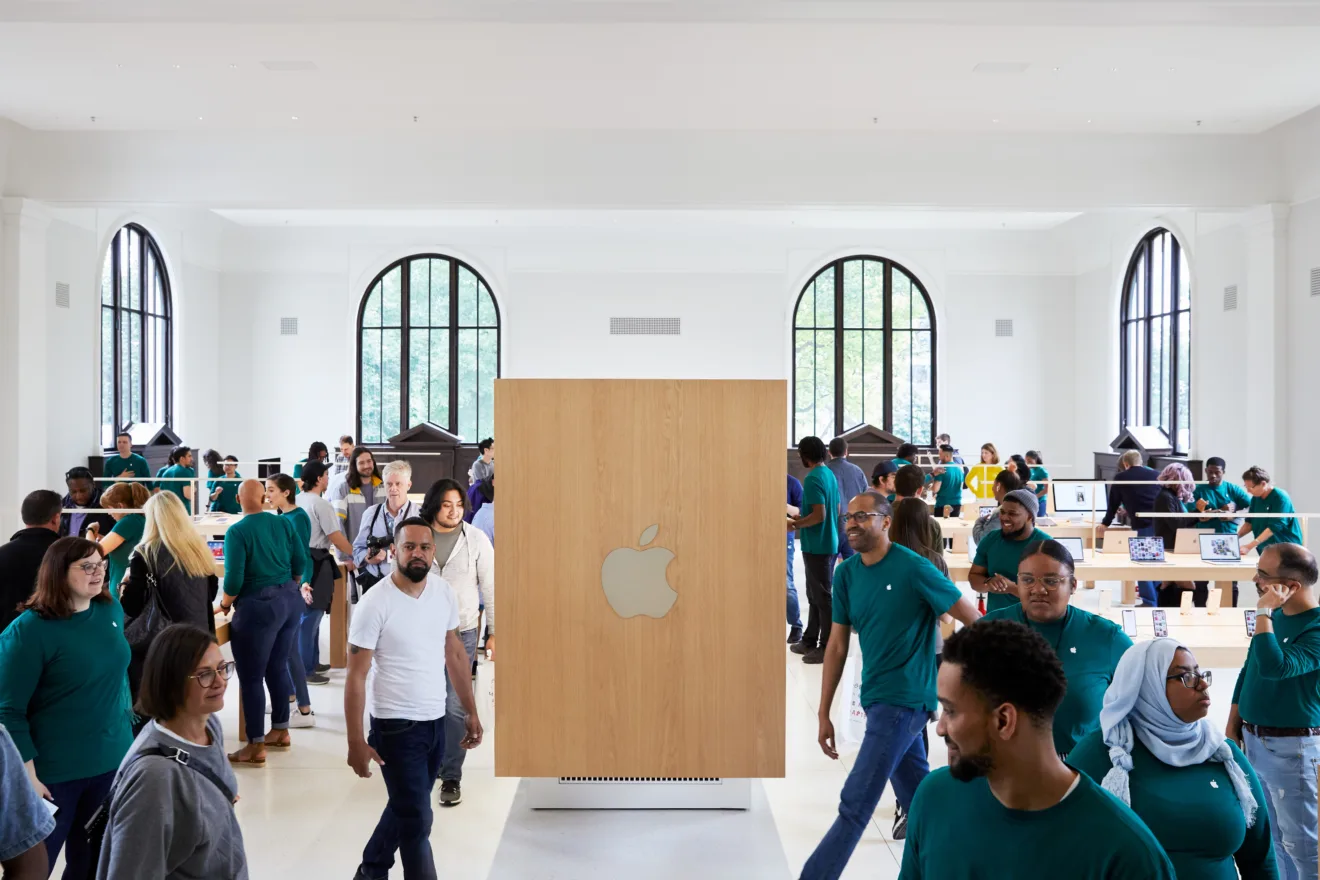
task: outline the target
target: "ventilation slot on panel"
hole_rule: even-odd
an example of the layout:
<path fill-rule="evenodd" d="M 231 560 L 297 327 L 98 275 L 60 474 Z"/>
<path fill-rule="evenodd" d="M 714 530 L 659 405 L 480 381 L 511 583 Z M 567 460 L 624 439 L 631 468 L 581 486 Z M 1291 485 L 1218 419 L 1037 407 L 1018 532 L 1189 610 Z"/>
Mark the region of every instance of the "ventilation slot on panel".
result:
<path fill-rule="evenodd" d="M 1310 275 L 1310 295 L 1314 297 L 1320 297 L 1320 268 L 1312 268 Z"/>
<path fill-rule="evenodd" d="M 55 284 L 55 303 L 57 307 L 66 309 L 70 308 L 70 286 L 66 283 L 60 282 Z"/>
<path fill-rule="evenodd" d="M 677 317 L 611 317 L 610 322 L 610 335 L 681 335 L 681 319 Z"/>
<path fill-rule="evenodd" d="M 1012 319 L 997 319 L 995 322 L 995 337 L 1013 337 L 1013 323 Z"/>
<path fill-rule="evenodd" d="M 644 777 L 559 777 L 560 784 L 705 784 L 719 784 L 722 780 L 718 778 Z"/>
<path fill-rule="evenodd" d="M 298 335 L 298 317 L 282 317 L 280 320 L 280 335 L 285 336 L 294 336 Z"/>
<path fill-rule="evenodd" d="M 1238 286 L 1236 285 L 1230 285 L 1224 288 L 1223 311 L 1235 311 L 1238 307 Z"/>

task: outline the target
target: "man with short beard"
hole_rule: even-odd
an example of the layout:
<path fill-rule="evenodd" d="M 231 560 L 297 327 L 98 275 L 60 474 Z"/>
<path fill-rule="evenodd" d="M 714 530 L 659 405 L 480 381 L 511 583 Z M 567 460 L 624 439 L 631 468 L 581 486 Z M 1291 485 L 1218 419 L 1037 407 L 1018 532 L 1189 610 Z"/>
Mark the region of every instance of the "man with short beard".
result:
<path fill-rule="evenodd" d="M 990 613 L 1019 603 L 1016 580 L 1020 561 L 1028 546 L 1036 542 L 1048 540 L 1052 537 L 1035 526 L 1038 501 L 1030 489 L 1017 489 L 1005 495 L 999 507 L 1000 529 L 986 533 L 978 544 L 969 572 L 970 586 L 979 593 L 987 594 L 986 612 Z"/>
<path fill-rule="evenodd" d="M 433 816 L 429 798 L 445 752 L 446 670 L 465 712 L 463 749 L 478 747 L 483 735 L 468 673 L 468 656 L 459 635 L 459 609 L 449 585 L 432 570 L 436 550 L 430 524 L 417 517 L 402 520 L 394 530 L 394 572 L 362 597 L 354 614 L 349 635 L 350 651 L 345 703 L 349 766 L 363 779 L 371 776 L 370 762 L 380 765 L 389 799 L 357 869 L 354 880 L 385 880 L 399 852 L 405 878 L 435 878 L 436 871 L 429 839 Z M 374 667 L 369 739 L 363 732 L 367 672 Z M 445 633 L 442 647 L 434 638 L 438 632 Z"/>
<path fill-rule="evenodd" d="M 1000 880 L 1035 880 L 1064 877 L 1077 880 L 1175 880 L 1172 864 L 1150 831 L 1129 807 L 1059 759 L 1053 739 L 1053 716 L 1067 688 L 1063 669 L 1051 646 L 1040 634 L 1014 621 L 986 621 L 957 632 L 946 641 L 937 685 L 943 713 L 936 729 L 947 743 L 949 766 L 930 773 L 912 801 L 900 875 L 901 880 L 990 877 Z"/>

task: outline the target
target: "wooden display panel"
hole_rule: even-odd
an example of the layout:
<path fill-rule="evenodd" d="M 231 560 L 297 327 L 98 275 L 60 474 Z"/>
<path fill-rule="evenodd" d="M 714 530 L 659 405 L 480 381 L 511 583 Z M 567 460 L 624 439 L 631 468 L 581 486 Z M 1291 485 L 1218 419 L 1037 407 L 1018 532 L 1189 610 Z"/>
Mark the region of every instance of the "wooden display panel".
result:
<path fill-rule="evenodd" d="M 495 395 L 499 501 L 496 514 L 498 641 L 495 759 L 498 776 L 783 777 L 785 739 L 783 439 L 787 432 L 784 381 L 497 380 Z M 673 552 L 666 579 L 678 595 L 666 617 L 621 617 L 611 608 L 602 586 L 602 565 L 612 550 L 639 547 L 643 531 L 660 526 L 649 546 Z"/>

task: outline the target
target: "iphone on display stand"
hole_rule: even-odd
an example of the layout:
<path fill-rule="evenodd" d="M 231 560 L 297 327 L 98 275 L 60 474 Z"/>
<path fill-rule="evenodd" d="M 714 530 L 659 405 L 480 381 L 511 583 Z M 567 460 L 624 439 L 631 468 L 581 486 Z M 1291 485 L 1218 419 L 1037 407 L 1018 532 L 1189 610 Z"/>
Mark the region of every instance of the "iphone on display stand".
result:
<path fill-rule="evenodd" d="M 1244 612 L 1246 630 L 1249 637 L 1254 636 L 1256 627 L 1256 609 L 1246 609 Z"/>
<path fill-rule="evenodd" d="M 1154 609 L 1152 615 L 1154 634 L 1158 638 L 1168 637 L 1167 614 L 1163 609 Z"/>
<path fill-rule="evenodd" d="M 1135 609 L 1124 609 L 1122 612 L 1122 628 L 1124 633 L 1131 638 L 1137 637 L 1137 622 Z"/>

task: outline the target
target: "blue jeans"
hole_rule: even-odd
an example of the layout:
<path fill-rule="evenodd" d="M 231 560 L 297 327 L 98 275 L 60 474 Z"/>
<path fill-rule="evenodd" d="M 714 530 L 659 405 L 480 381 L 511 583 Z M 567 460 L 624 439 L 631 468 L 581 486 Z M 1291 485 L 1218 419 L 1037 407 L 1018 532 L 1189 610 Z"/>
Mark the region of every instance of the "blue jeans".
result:
<path fill-rule="evenodd" d="M 876 808 L 888 782 L 892 779 L 898 804 L 904 809 L 909 808 L 916 789 L 929 772 L 925 748 L 922 738 L 930 713 L 923 709 L 913 709 L 878 703 L 866 707 L 866 730 L 853 768 L 842 789 L 838 817 L 806 863 L 801 874 L 802 880 L 837 880 L 841 875 Z"/>
<path fill-rule="evenodd" d="M 845 526 L 841 517 L 836 528 L 838 548 L 836 562 L 845 560 L 855 554 L 855 552 L 848 543 L 847 539 Z"/>
<path fill-rule="evenodd" d="M 309 673 L 313 672 L 320 663 L 319 644 L 319 638 L 320 626 L 325 615 L 324 611 L 306 608 L 302 613 L 298 634 L 298 644 L 304 669 Z"/>
<path fill-rule="evenodd" d="M 1038 517 L 1043 517 L 1047 516 L 1047 496 L 1038 496 L 1038 511 L 1037 513 Z"/>
<path fill-rule="evenodd" d="M 385 880 L 394 864 L 394 853 L 398 851 L 406 880 L 435 880 L 437 875 L 429 839 L 433 818 L 430 796 L 442 758 L 445 742 L 444 719 L 417 721 L 398 719 L 379 719 L 371 717 L 368 744 L 380 755 L 383 763 L 379 768 L 387 789 L 388 802 L 363 853 L 359 876 L 379 880 Z"/>
<path fill-rule="evenodd" d="M 1320 860 L 1317 853 L 1317 768 L 1320 763 L 1320 736 L 1288 737 L 1261 737 L 1244 730 L 1245 754 L 1258 775 L 1266 795 L 1273 842 L 1280 880 L 1309 880 L 1320 872 Z"/>
<path fill-rule="evenodd" d="M 232 648 L 238 676 L 245 719 L 247 741 L 253 743 L 265 742 L 264 722 L 265 696 L 262 685 L 269 689 L 272 709 L 271 729 L 287 729 L 289 725 L 289 697 L 294 693 L 290 673 L 291 647 L 305 603 L 295 582 L 287 581 L 237 598 L 230 628 Z"/>
<path fill-rule="evenodd" d="M 446 743 L 439 775 L 442 781 L 461 781 L 463 765 L 467 750 L 463 749 L 461 744 L 466 734 L 466 714 L 446 670 L 447 695 L 444 722 Z M 475 659 L 478 632 L 476 628 L 459 633 L 467 654 L 469 665 Z"/>
<path fill-rule="evenodd" d="M 1138 592 L 1144 606 L 1155 607 L 1158 603 L 1157 592 L 1159 583 L 1152 581 L 1138 581 Z M 1154 526 L 1149 526 L 1137 530 L 1136 535 L 1143 537 L 1154 537 Z M 1166 552 L 1171 552 L 1172 548 L 1166 548 Z"/>
<path fill-rule="evenodd" d="M 91 862 L 85 825 L 110 792 L 116 770 L 101 775 L 58 783 L 51 783 L 47 786 L 55 803 L 59 808 L 54 829 L 45 841 L 49 865 L 49 871 L 53 871 L 57 859 L 66 842 L 64 880 L 82 880 L 94 873 L 95 864 Z"/>
<path fill-rule="evenodd" d="M 795 585 L 794 564 L 794 544 L 790 541 L 787 545 L 786 558 L 787 604 L 787 624 L 800 632 L 802 628 L 799 599 Z"/>

